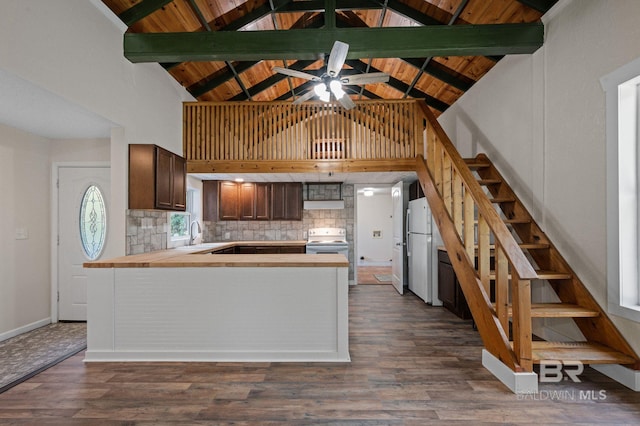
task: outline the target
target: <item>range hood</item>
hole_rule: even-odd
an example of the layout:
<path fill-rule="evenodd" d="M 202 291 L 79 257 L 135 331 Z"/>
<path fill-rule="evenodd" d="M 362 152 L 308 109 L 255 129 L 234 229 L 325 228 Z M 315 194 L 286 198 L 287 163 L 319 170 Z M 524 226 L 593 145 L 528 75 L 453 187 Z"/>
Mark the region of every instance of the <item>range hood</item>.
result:
<path fill-rule="evenodd" d="M 344 209 L 344 200 L 304 200 L 303 204 L 303 208 L 307 210 L 324 209 Z"/>
<path fill-rule="evenodd" d="M 305 194 L 303 204 L 303 208 L 307 210 L 328 209 L 344 209 L 344 201 L 342 198 L 342 182 L 307 182 L 305 185 Z"/>

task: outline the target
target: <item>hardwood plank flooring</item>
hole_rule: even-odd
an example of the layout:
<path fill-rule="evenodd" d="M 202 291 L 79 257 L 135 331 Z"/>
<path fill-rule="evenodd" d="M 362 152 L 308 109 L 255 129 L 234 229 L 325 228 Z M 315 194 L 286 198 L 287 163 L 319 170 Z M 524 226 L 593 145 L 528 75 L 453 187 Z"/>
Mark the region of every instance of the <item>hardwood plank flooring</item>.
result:
<path fill-rule="evenodd" d="M 358 280 L 358 285 L 378 285 L 391 284 L 391 281 L 380 282 L 374 275 L 392 275 L 392 266 L 357 266 Z"/>
<path fill-rule="evenodd" d="M 398 296 L 392 286 L 356 286 L 350 290 L 350 363 L 83 363 L 82 352 L 0 395 L 0 424 L 59 425 L 132 425 L 195 424 L 275 425 L 292 424 L 395 425 L 456 424 L 637 424 L 640 420 L 640 395 L 588 368 L 580 377 L 582 382 L 541 383 L 539 394 L 515 396 L 481 366 L 481 340 L 468 321 L 461 320 L 443 308 L 429 307 L 412 294 Z"/>

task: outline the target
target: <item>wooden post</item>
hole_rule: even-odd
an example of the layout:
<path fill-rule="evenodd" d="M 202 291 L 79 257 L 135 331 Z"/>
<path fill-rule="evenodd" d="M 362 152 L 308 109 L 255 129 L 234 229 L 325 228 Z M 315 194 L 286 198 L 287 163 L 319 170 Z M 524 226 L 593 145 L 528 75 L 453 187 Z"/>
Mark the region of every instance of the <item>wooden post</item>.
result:
<path fill-rule="evenodd" d="M 490 294 L 490 259 L 491 255 L 490 242 L 490 229 L 487 222 L 482 215 L 478 215 L 478 257 L 477 259 L 479 276 L 487 294 Z"/>
<path fill-rule="evenodd" d="M 531 295 L 530 280 L 521 280 L 514 269 L 512 272 L 511 286 L 512 308 L 513 348 L 520 366 L 527 372 L 531 372 L 533 368 L 532 355 L 532 335 L 531 312 Z"/>
<path fill-rule="evenodd" d="M 463 186 L 462 181 L 458 172 L 453 169 L 453 181 L 452 196 L 453 206 L 452 213 L 453 219 L 458 235 L 462 236 L 463 229 L 462 225 L 463 223 L 462 200 Z"/>
<path fill-rule="evenodd" d="M 507 258 L 501 246 L 496 242 L 495 253 L 495 298 L 496 314 L 507 336 L 509 331 L 509 316 L 508 312 L 509 306 L 509 266 Z"/>
<path fill-rule="evenodd" d="M 471 195 L 470 190 L 469 192 L 465 186 L 464 191 L 464 200 L 463 205 L 464 213 L 463 226 L 465 250 L 470 260 L 475 258 L 475 204 Z"/>

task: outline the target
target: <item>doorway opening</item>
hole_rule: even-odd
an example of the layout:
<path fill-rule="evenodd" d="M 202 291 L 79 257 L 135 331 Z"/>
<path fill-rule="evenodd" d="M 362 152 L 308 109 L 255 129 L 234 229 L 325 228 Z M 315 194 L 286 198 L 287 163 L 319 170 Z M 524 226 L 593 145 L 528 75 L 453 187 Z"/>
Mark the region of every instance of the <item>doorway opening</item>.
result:
<path fill-rule="evenodd" d="M 392 279 L 393 217 L 391 191 L 392 185 L 388 184 L 356 184 L 355 188 L 356 198 L 355 202 L 356 210 L 355 231 L 356 283 L 368 285 L 374 284 L 391 285 Z"/>

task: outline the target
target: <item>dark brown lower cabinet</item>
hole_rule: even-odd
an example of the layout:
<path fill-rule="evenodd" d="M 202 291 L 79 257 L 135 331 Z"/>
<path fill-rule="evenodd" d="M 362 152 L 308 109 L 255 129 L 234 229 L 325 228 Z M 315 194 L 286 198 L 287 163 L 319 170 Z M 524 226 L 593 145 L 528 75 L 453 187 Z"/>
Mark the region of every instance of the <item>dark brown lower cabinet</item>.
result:
<path fill-rule="evenodd" d="M 220 249 L 212 252 L 212 254 L 282 254 L 286 253 L 293 254 L 304 254 L 306 250 L 305 246 L 296 245 L 286 246 L 269 246 L 247 245 L 236 245 L 236 246 Z"/>
<path fill-rule="evenodd" d="M 447 252 L 443 250 L 438 250 L 438 295 L 443 304 L 443 306 L 458 316 L 463 319 L 471 319 L 472 317 L 467 303 L 452 265 L 449 259 Z"/>

